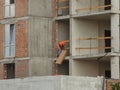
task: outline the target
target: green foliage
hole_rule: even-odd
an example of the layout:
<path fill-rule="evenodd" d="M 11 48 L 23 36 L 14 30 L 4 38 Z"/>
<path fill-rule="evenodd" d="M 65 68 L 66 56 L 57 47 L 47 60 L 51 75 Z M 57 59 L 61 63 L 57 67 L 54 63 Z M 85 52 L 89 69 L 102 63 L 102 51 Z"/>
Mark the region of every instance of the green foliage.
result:
<path fill-rule="evenodd" d="M 119 82 L 115 84 L 110 85 L 112 86 L 112 90 L 120 90 L 120 82 Z"/>

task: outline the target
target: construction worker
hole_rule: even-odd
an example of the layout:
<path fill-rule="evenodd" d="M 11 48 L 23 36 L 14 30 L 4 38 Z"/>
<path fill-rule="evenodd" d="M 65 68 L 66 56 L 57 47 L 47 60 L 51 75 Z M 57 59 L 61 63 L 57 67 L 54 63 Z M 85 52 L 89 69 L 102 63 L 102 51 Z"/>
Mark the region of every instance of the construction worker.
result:
<path fill-rule="evenodd" d="M 64 51 L 65 46 L 65 42 L 64 41 L 60 41 L 58 42 L 57 51 L 57 57 L 59 57 L 59 56 L 62 51 L 63 49 Z"/>

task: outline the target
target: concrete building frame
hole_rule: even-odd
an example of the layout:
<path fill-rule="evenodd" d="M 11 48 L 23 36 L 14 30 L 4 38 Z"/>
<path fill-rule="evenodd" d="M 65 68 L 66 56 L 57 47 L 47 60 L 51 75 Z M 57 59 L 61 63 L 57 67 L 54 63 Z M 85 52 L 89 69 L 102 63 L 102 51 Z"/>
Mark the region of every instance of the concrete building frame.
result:
<path fill-rule="evenodd" d="M 67 73 L 67 75 L 78 76 L 104 76 L 107 78 L 119 79 L 120 77 L 120 68 L 119 64 L 120 64 L 119 60 L 120 52 L 120 30 L 119 26 L 120 20 L 120 1 L 118 0 L 67 0 L 53 0 L 53 6 L 54 24 L 53 33 L 57 33 L 53 35 L 53 40 L 55 44 L 52 46 L 54 47 L 56 46 L 58 41 L 60 41 L 68 39 L 70 42 L 68 46 L 70 47 L 69 54 L 70 55 L 66 56 L 64 61 L 68 61 L 69 65 L 61 65 L 60 70 L 64 71 L 61 73 L 59 71 L 59 74 L 64 74 L 66 75 L 66 70 L 68 70 L 68 66 L 69 68 L 69 73 Z M 105 35 L 105 31 L 107 32 Z M 110 43 L 109 44 L 109 45 L 106 44 Z M 54 56 L 55 58 L 55 53 Z"/>

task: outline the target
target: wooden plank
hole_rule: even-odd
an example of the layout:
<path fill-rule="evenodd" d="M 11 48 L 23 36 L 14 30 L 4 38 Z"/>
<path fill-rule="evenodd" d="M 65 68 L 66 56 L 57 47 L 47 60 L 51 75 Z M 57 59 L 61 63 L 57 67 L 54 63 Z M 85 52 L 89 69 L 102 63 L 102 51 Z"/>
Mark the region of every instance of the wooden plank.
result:
<path fill-rule="evenodd" d="M 76 12 L 89 10 L 93 10 L 103 8 L 107 7 L 111 7 L 112 5 L 110 3 L 109 5 L 97 6 L 93 7 L 89 8 L 91 7 L 87 8 L 82 8 L 76 9 Z"/>
<path fill-rule="evenodd" d="M 79 47 L 81 48 L 76 48 L 77 51 L 78 49 L 81 50 L 79 49 L 84 50 L 97 49 L 112 49 L 112 47 L 90 47 L 92 48 L 88 47 Z"/>
<path fill-rule="evenodd" d="M 79 38 L 76 40 L 101 40 L 108 39 L 112 39 L 114 37 L 98 37 L 96 38 Z"/>
<path fill-rule="evenodd" d="M 58 9 L 68 9 L 70 7 L 68 6 L 65 6 L 57 8 Z"/>
<path fill-rule="evenodd" d="M 67 50 L 62 50 L 62 51 L 56 62 L 56 64 L 62 64 L 63 61 L 67 53 Z"/>
<path fill-rule="evenodd" d="M 110 3 L 109 5 L 99 6 L 93 7 L 92 10 L 103 8 L 107 7 L 111 7 L 112 5 Z"/>
<path fill-rule="evenodd" d="M 91 10 L 91 8 L 80 8 L 75 10 L 77 11 L 75 12 L 84 11 Z"/>
<path fill-rule="evenodd" d="M 68 2 L 70 0 L 57 0 L 57 2 Z"/>

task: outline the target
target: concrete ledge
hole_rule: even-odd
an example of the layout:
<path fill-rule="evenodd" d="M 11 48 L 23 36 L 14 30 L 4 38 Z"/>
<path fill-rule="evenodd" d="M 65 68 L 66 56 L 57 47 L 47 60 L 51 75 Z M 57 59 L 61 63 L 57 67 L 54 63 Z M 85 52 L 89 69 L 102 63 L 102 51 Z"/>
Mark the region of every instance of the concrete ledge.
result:
<path fill-rule="evenodd" d="M 103 78 L 97 77 L 99 78 L 88 77 L 84 77 L 68 76 L 49 76 L 47 77 L 33 77 L 21 79 L 4 80 L 0 80 L 0 89 L 3 90 L 102 90 L 103 86 Z"/>
<path fill-rule="evenodd" d="M 30 60 L 30 57 L 25 57 L 23 58 L 8 58 L 0 60 L 0 63 L 14 63 L 15 61 L 26 60 Z"/>
<path fill-rule="evenodd" d="M 120 14 L 120 11 L 116 11 L 108 10 L 107 11 L 103 11 L 99 12 L 100 11 L 96 12 L 86 12 L 82 13 L 82 12 L 71 16 L 75 18 L 82 17 L 92 16 L 95 15 L 93 16 L 101 15 L 99 16 L 104 15 L 117 13 Z"/>
<path fill-rule="evenodd" d="M 59 16 L 55 17 L 55 20 L 63 20 L 71 18 L 70 17 L 70 15 L 65 15 L 67 16 Z"/>
<path fill-rule="evenodd" d="M 100 57 L 110 57 L 114 56 L 110 53 L 100 53 L 102 54 L 97 54 L 85 55 L 80 55 L 72 56 L 72 59 L 88 59 L 86 60 L 90 59 L 91 61 L 91 59 L 95 60 Z"/>

